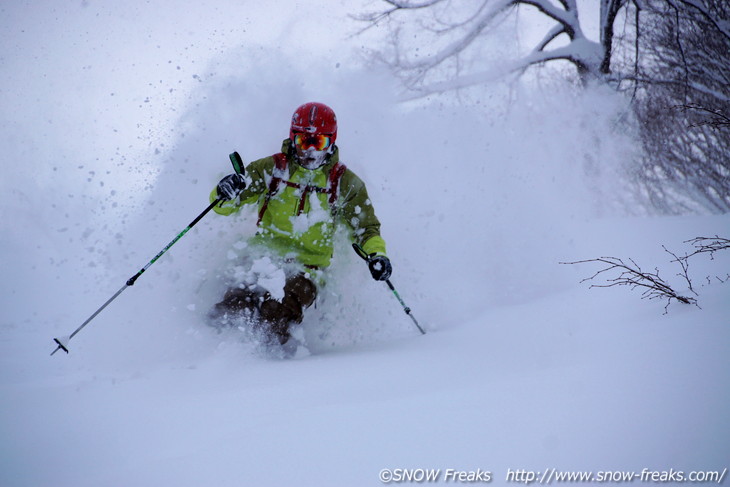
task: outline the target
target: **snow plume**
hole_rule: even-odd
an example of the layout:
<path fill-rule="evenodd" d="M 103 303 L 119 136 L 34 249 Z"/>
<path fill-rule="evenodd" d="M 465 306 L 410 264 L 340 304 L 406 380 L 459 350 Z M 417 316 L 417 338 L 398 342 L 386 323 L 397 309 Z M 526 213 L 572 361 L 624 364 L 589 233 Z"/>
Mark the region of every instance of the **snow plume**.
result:
<path fill-rule="evenodd" d="M 193 98 L 197 101 L 186 108 L 174 130 L 179 136 L 165 157 L 155 188 L 146 204 L 147 209 L 133 225 L 132 234 L 145 234 L 145 241 L 165 242 L 165 235 L 173 235 L 182 215 L 195 215 L 207 202 L 208 194 L 222 176 L 232 171 L 227 154 L 237 150 L 246 162 L 279 152 L 282 140 L 288 137 L 291 112 L 305 101 L 321 100 L 335 109 L 341 127 L 338 142 L 346 164 L 366 181 L 372 195 L 381 193 L 380 186 L 389 179 L 387 167 L 391 156 L 380 152 L 379 146 L 400 135 L 371 130 L 374 125 L 388 125 L 387 119 L 397 116 L 393 108 L 393 81 L 382 74 L 322 64 L 303 63 L 286 55 L 263 49 L 234 50 L 227 59 L 232 66 L 243 56 L 247 62 L 215 82 L 200 87 Z M 381 340 L 411 331 L 399 315 L 401 309 L 371 305 L 375 302 L 394 303 L 389 293 L 371 280 L 367 267 L 352 251 L 346 237 L 339 235 L 335 264 L 327 278 L 316 307 L 309 311 L 304 324 L 308 345 L 314 350 Z M 174 251 L 175 266 L 150 269 L 149 281 L 154 280 L 173 308 L 188 307 L 191 327 L 203 321 L 211 305 L 220 299 L 230 278 L 230 267 L 236 264 L 226 256 L 243 256 L 248 250 L 239 245 L 256 232 L 255 208 L 245 208 L 238 214 L 228 217 L 211 214 Z M 300 231 L 312 224 L 329 218 L 329 209 L 321 208 L 316 195 L 311 195 L 314 213 L 294 218 L 295 231 Z M 126 254 L 138 262 L 153 249 L 147 248 Z M 389 213 L 387 195 L 381 195 L 379 215 Z M 280 65 L 291 66 L 292 76 L 281 77 L 276 74 Z M 371 141 L 358 145 L 359 134 Z M 202 279 L 190 279 L 186 276 L 202 276 Z M 185 332 L 180 328 L 169 333 Z M 394 321 L 402 324 L 390 326 Z"/>
<path fill-rule="evenodd" d="M 396 231 L 394 254 L 405 263 L 395 272 L 406 272 L 412 279 L 438 285 L 466 298 L 464 303 L 454 303 L 454 309 L 470 309 L 474 291 L 478 292 L 482 303 L 520 301 L 559 289 L 566 284 L 554 276 L 554 265 L 571 245 L 575 224 L 598 217 L 623 214 L 630 195 L 623 190 L 620 170 L 630 159 L 634 146 L 631 137 L 612 129 L 621 108 L 621 99 L 598 92 L 575 93 L 568 89 L 555 89 L 547 94 L 525 90 L 505 114 L 500 115 L 502 104 L 491 103 L 487 96 L 471 107 L 427 105 L 394 115 L 387 145 L 371 156 L 370 160 L 387 159 L 382 171 L 385 194 L 374 197 L 376 204 L 384 197 L 399 212 L 383 214 L 385 234 Z M 458 320 L 464 318 L 442 308 L 442 320 Z M 475 280 L 482 283 L 477 291 L 464 287 Z"/>
<path fill-rule="evenodd" d="M 331 69 L 326 63 L 304 62 L 265 48 L 232 50 L 215 61 L 215 65 L 239 66 L 192 91 L 189 103 L 169 132 L 173 134 L 169 150 L 156 158 L 155 180 L 137 212 L 98 246 L 105 272 L 97 277 L 93 302 L 103 302 L 102 282 L 114 275 L 121 282 L 143 265 L 207 205 L 209 192 L 222 176 L 232 171 L 227 154 L 238 150 L 246 162 L 278 152 L 287 132 L 292 109 L 308 100 L 327 102 L 338 114 L 340 129 L 338 140 L 343 161 L 366 182 L 394 265 L 393 282 L 427 326 L 450 326 L 496 303 L 521 302 L 560 289 L 569 284 L 555 276 L 555 263 L 565 259 L 575 223 L 614 212 L 618 170 L 633 149 L 628 138 L 609 129 L 621 104 L 604 94 L 591 92 L 580 95 L 556 89 L 547 95 L 526 90 L 503 118 L 487 97 L 472 107 L 423 103 L 417 107 L 394 103 L 396 88 L 388 76 L 356 67 Z M 178 337 L 199 329 L 210 307 L 223 295 L 233 261 L 229 260 L 230 251 L 242 256 L 241 242 L 255 232 L 255 213 L 249 208 L 230 218 L 210 213 L 136 284 L 136 314 L 158 315 L 161 310 L 175 309 L 179 316 L 171 321 L 159 316 L 155 334 Z M 386 289 L 371 281 L 365 265 L 341 239 L 324 301 L 305 324 L 314 348 L 326 346 L 317 337 L 327 335 L 327 343 L 338 346 L 385 340 L 411 331 L 411 325 Z M 279 77 L 277 66 L 290 65 L 292 76 Z M 442 295 L 449 296 L 447 307 L 438 302 Z"/>
<path fill-rule="evenodd" d="M 561 286 L 550 277 L 553 263 L 565 258 L 561 250 L 569 241 L 573 222 L 614 211 L 620 191 L 616 174 L 633 151 L 630 139 L 612 129 L 622 104 L 615 98 L 591 91 L 580 95 L 555 88 L 548 93 L 525 89 L 506 115 L 487 91 L 470 106 L 424 101 L 418 104 L 396 104 L 397 85 L 388 75 L 354 65 L 285 53 L 262 45 L 251 44 L 220 53 L 196 70 L 205 80 L 186 87 L 186 96 L 176 100 L 176 120 L 163 130 L 166 142 L 149 158 L 118 149 L 113 157 L 132 158 L 107 165 L 96 154 L 63 148 L 46 178 L 34 179 L 24 165 L 4 179 L 9 210 L 24 211 L 38 202 L 46 211 L 20 220 L 21 228 L 37 224 L 39 228 L 25 233 L 52 232 L 38 238 L 42 257 L 58 252 L 54 265 L 74 254 L 80 257 L 58 274 L 84 273 L 80 282 L 89 282 L 94 303 L 103 299 L 102 285 L 112 276 L 122 276 L 121 281 L 140 267 L 204 208 L 211 188 L 231 169 L 227 154 L 237 149 L 246 161 L 276 153 L 287 134 L 291 112 L 304 101 L 325 101 L 337 111 L 340 127 L 338 142 L 344 162 L 366 181 L 394 262 L 394 282 L 404 284 L 403 294 L 425 307 L 423 313 L 437 323 L 461 319 L 442 308 L 430 309 L 433 289 L 457 289 L 459 297 L 471 294 L 464 288 L 473 276 L 483 283 L 484 304 L 524 299 Z M 255 231 L 255 217 L 249 209 L 229 219 L 210 214 L 136 284 L 153 295 L 148 306 L 204 311 L 222 294 L 227 251 Z M 346 247 L 340 255 L 342 269 L 351 265 L 359 283 L 360 306 L 392 298 L 368 281 L 367 270 Z M 353 328 L 379 327 L 393 317 L 355 313 Z M 33 159 L 26 145 L 10 143 L 6 143 L 16 160 Z M 464 298 L 452 308 L 470 310 L 474 300 Z M 134 178 L 139 166 L 144 169 L 141 182 Z M 5 134 L 17 140 L 20 135 L 11 130 Z M 50 131 L 51 145 L 58 134 Z"/>

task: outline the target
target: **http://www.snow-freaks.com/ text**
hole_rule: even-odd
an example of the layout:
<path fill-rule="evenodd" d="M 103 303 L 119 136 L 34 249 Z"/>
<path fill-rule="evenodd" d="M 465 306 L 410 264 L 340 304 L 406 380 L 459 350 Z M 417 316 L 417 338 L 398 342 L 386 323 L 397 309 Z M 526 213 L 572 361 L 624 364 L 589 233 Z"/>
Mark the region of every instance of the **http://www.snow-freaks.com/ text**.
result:
<path fill-rule="evenodd" d="M 667 470 L 654 470 L 647 468 L 637 471 L 608 470 L 602 471 L 564 471 L 553 468 L 541 470 L 513 469 L 508 468 L 506 474 L 500 480 L 509 483 L 529 485 L 533 484 L 544 485 L 567 483 L 636 483 L 710 483 L 721 484 L 725 480 L 728 469 L 718 470 L 688 471 L 671 469 Z M 490 483 L 497 479 L 492 471 L 480 469 L 472 470 L 414 468 L 384 468 L 379 473 L 379 480 L 384 484 L 421 483 L 470 484 Z"/>

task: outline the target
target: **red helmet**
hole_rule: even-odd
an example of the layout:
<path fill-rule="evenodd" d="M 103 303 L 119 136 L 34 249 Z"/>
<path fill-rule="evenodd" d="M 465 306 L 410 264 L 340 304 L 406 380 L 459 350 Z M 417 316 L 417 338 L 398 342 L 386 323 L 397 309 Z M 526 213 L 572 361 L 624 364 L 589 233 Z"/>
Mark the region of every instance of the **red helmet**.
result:
<path fill-rule="evenodd" d="M 296 109 L 292 117 L 290 132 L 290 139 L 294 140 L 295 133 L 319 134 L 329 136 L 333 145 L 337 135 L 337 119 L 335 113 L 331 108 L 324 104 L 315 102 L 311 102 L 302 105 Z"/>

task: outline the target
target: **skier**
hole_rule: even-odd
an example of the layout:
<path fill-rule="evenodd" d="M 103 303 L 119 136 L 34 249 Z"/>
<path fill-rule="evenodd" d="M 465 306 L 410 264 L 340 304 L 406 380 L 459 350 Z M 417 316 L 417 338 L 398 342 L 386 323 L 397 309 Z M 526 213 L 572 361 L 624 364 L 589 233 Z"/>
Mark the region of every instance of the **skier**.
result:
<path fill-rule="evenodd" d="M 337 121 L 334 111 L 325 104 L 310 102 L 298 107 L 292 116 L 289 137 L 283 141 L 281 152 L 252 162 L 246 167 L 245 175 L 235 173 L 224 177 L 210 194 L 211 203 L 220 197 L 223 201 L 213 208 L 216 213 L 227 215 L 237 212 L 245 205 L 258 205 L 257 233 L 248 240 L 247 253 L 259 259 L 248 258 L 248 274 L 225 293 L 222 301 L 216 304 L 211 315 L 218 323 L 230 323 L 231 318 L 243 316 L 261 331 L 267 344 L 280 345 L 286 351 L 296 350 L 296 344 L 291 338 L 290 327 L 302 322 L 304 310 L 314 303 L 323 278 L 322 273 L 329 267 L 333 251 L 333 239 L 337 226 L 343 224 L 348 228 L 351 239 L 362 247 L 371 258 L 368 265 L 374 280 L 389 280 L 392 269 L 380 231 L 380 226 L 363 181 L 341 162 L 337 144 Z M 271 279 L 273 265 L 283 273 L 283 280 Z M 269 279 L 261 279 L 262 271 Z"/>

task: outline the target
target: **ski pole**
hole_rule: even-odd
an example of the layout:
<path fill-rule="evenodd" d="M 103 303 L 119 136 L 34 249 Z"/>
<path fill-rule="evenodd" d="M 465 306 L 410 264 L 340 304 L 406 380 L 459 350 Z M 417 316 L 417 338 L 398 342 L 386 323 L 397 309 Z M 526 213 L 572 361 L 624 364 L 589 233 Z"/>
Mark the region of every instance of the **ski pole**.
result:
<path fill-rule="evenodd" d="M 54 338 L 57 347 L 51 354 L 52 357 L 58 350 L 62 350 L 68 354 L 68 342 L 87 325 L 126 289 L 134 284 L 139 277 L 195 225 L 212 209 L 223 200 L 219 197 L 214 201 L 202 212 L 152 259 L 141 269 L 136 274 L 129 278 L 123 286 L 74 331 L 70 335 Z M 233 152 L 229 157 L 236 172 L 240 174 L 244 172 L 242 161 L 238 152 Z"/>
<path fill-rule="evenodd" d="M 405 303 L 389 279 L 384 280 L 388 286 L 403 308 L 405 312 L 411 319 L 422 335 L 426 334 L 425 330 L 421 327 L 413 315 L 412 316 L 411 310 Z M 366 253 L 362 247 L 356 243 L 353 243 L 352 246 L 356 253 L 364 260 L 369 263 L 371 261 L 372 257 Z"/>

